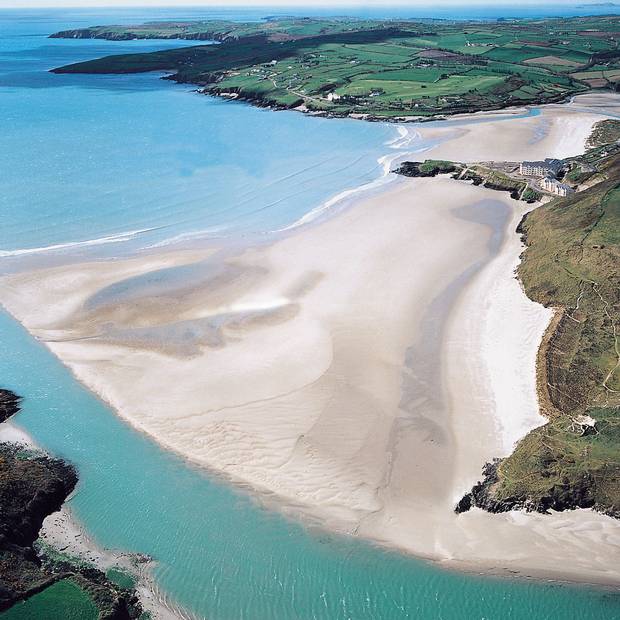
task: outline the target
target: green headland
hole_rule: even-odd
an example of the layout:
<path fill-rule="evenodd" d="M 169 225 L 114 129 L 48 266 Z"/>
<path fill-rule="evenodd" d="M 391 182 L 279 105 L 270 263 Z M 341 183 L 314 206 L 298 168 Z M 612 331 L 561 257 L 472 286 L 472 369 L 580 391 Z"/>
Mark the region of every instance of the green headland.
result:
<path fill-rule="evenodd" d="M 519 226 L 526 245 L 518 275 L 529 298 L 555 309 L 555 315 L 547 331 L 538 355 L 538 393 L 541 412 L 549 421 L 523 438 L 509 457 L 487 464 L 485 477 L 459 505 L 457 511 L 465 510 L 474 505 L 496 512 L 520 508 L 541 511 L 591 507 L 615 517 L 620 517 L 620 144 L 620 121 L 606 120 L 596 126 L 590 142 L 592 148 L 583 156 L 570 160 L 581 187 L 586 188 L 568 197 L 553 200 L 529 213 Z"/>
<path fill-rule="evenodd" d="M 295 18 L 270 19 L 252 24 L 221 21 L 189 22 L 154 22 L 133 26 L 102 26 L 59 32 L 52 37 L 122 40 L 175 38 L 218 41 L 217 45 L 202 45 L 149 53 L 110 56 L 54 69 L 59 73 L 126 73 L 155 71 L 170 72 L 169 79 L 198 85 L 208 94 L 248 100 L 257 105 L 301 110 L 321 114 L 385 119 L 434 116 L 560 101 L 592 88 L 617 89 L 620 82 L 620 17 L 616 16 L 480 22 L 421 21 Z"/>

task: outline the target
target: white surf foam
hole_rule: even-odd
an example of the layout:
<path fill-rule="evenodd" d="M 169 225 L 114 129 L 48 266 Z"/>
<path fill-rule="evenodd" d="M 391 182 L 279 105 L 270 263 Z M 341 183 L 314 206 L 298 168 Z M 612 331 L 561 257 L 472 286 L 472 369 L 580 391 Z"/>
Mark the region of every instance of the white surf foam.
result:
<path fill-rule="evenodd" d="M 128 241 L 142 234 L 156 230 L 156 227 L 135 230 L 104 237 L 88 240 L 73 242 L 69 242 L 47 246 L 12 250 L 0 250 L 0 257 L 9 257 L 58 251 L 73 248 L 93 246 Z"/>
<path fill-rule="evenodd" d="M 381 156 L 377 161 L 382 170 L 382 175 L 378 178 L 360 186 L 343 191 L 316 207 L 288 226 L 272 231 L 274 233 L 284 232 L 310 223 L 323 215 L 338 205 L 358 194 L 361 194 L 378 189 L 388 183 L 395 181 L 396 177 L 390 176 L 395 164 L 414 154 L 430 149 L 432 145 L 426 144 L 417 149 L 407 149 L 421 139 L 421 134 L 415 129 L 402 126 L 396 126 L 398 135 L 385 145 L 400 152 Z"/>

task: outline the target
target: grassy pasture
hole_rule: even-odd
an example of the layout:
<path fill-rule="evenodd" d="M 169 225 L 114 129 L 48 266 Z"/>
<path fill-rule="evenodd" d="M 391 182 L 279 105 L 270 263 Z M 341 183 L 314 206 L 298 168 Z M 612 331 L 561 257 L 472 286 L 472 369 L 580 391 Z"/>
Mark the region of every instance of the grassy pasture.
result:
<path fill-rule="evenodd" d="M 556 56 L 543 56 L 541 57 L 532 58 L 525 61 L 526 64 L 547 65 L 557 70 L 561 70 L 565 67 L 569 70 L 580 66 L 579 63 L 563 58 Z"/>
<path fill-rule="evenodd" d="M 606 17 L 470 23 L 286 18 L 253 23 L 209 22 L 168 22 L 130 27 L 104 26 L 61 33 L 57 35 L 102 38 L 216 38 L 223 44 L 104 58 L 61 68 L 61 72 L 127 73 L 141 71 L 172 71 L 177 81 L 199 84 L 212 93 L 232 92 L 261 104 L 289 107 L 304 103 L 306 107 L 341 114 L 364 114 L 388 117 L 413 114 L 420 116 L 498 108 L 530 102 L 547 103 L 588 89 L 586 79 L 605 85 L 615 82 L 620 54 L 614 32 L 620 32 L 620 18 Z M 584 77 L 594 67 L 602 73 Z"/>
<path fill-rule="evenodd" d="M 455 75 L 436 81 L 426 82 L 411 80 L 364 79 L 358 80 L 353 84 L 336 90 L 340 95 L 356 95 L 384 91 L 379 97 L 408 97 L 415 98 L 421 96 L 434 97 L 459 95 L 474 90 L 484 91 L 503 82 L 503 76 L 479 76 Z"/>
<path fill-rule="evenodd" d="M 16 604 L 7 611 L 1 614 L 3 620 L 97 620 L 99 613 L 96 606 L 88 594 L 74 582 L 68 578 L 52 585 L 25 601 Z"/>

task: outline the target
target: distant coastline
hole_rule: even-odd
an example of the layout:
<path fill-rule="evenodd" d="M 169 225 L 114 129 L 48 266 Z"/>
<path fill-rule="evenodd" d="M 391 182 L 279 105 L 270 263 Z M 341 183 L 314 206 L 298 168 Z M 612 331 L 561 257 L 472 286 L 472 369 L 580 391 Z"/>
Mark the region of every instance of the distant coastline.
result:
<path fill-rule="evenodd" d="M 100 26 L 55 32 L 53 38 L 88 38 L 120 41 L 146 39 L 218 40 L 219 45 L 191 47 L 150 53 L 110 56 L 55 68 L 52 73 L 120 74 L 156 71 L 168 73 L 165 79 L 198 86 L 203 93 L 277 110 L 293 110 L 319 116 L 400 122 L 441 119 L 452 115 L 561 102 L 592 89 L 620 89 L 620 56 L 616 44 L 616 32 L 620 30 L 620 16 L 488 22 L 432 22 L 409 20 L 369 20 L 346 18 L 283 18 L 254 23 L 206 22 L 165 22 L 132 26 Z"/>
<path fill-rule="evenodd" d="M 591 3 L 579 5 L 575 8 L 587 8 L 585 9 L 592 7 L 616 7 L 620 6 L 618 3 L 612 2 L 602 2 L 600 3 Z"/>

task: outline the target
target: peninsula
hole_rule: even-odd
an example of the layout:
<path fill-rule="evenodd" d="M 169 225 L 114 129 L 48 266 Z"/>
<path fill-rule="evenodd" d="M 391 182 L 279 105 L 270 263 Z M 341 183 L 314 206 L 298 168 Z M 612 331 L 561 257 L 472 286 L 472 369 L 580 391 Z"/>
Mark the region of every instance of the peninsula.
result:
<path fill-rule="evenodd" d="M 57 73 L 132 73 L 154 71 L 169 72 L 168 79 L 198 85 L 204 93 L 248 101 L 256 105 L 325 115 L 398 120 L 499 109 L 511 106 L 557 102 L 592 88 L 617 90 L 620 79 L 619 16 L 588 17 L 481 22 L 297 18 L 276 18 L 255 22 L 241 23 L 222 21 L 188 22 L 151 22 L 135 26 L 101 26 L 57 32 L 52 37 L 121 40 L 144 39 L 185 39 L 218 43 L 147 53 L 110 56 L 53 69 Z"/>
<path fill-rule="evenodd" d="M 511 456 L 486 464 L 484 480 L 458 503 L 457 512 L 467 510 L 473 505 L 495 512 L 524 508 L 541 512 L 590 507 L 620 519 L 620 269 L 620 121 L 608 120 L 597 124 L 588 153 L 573 160 L 572 172 L 567 175 L 578 191 L 569 197 L 554 200 L 527 214 L 518 226 L 526 246 L 518 272 L 527 294 L 533 300 L 556 310 L 539 350 L 537 386 L 541 411 L 549 421 L 520 440 Z"/>

